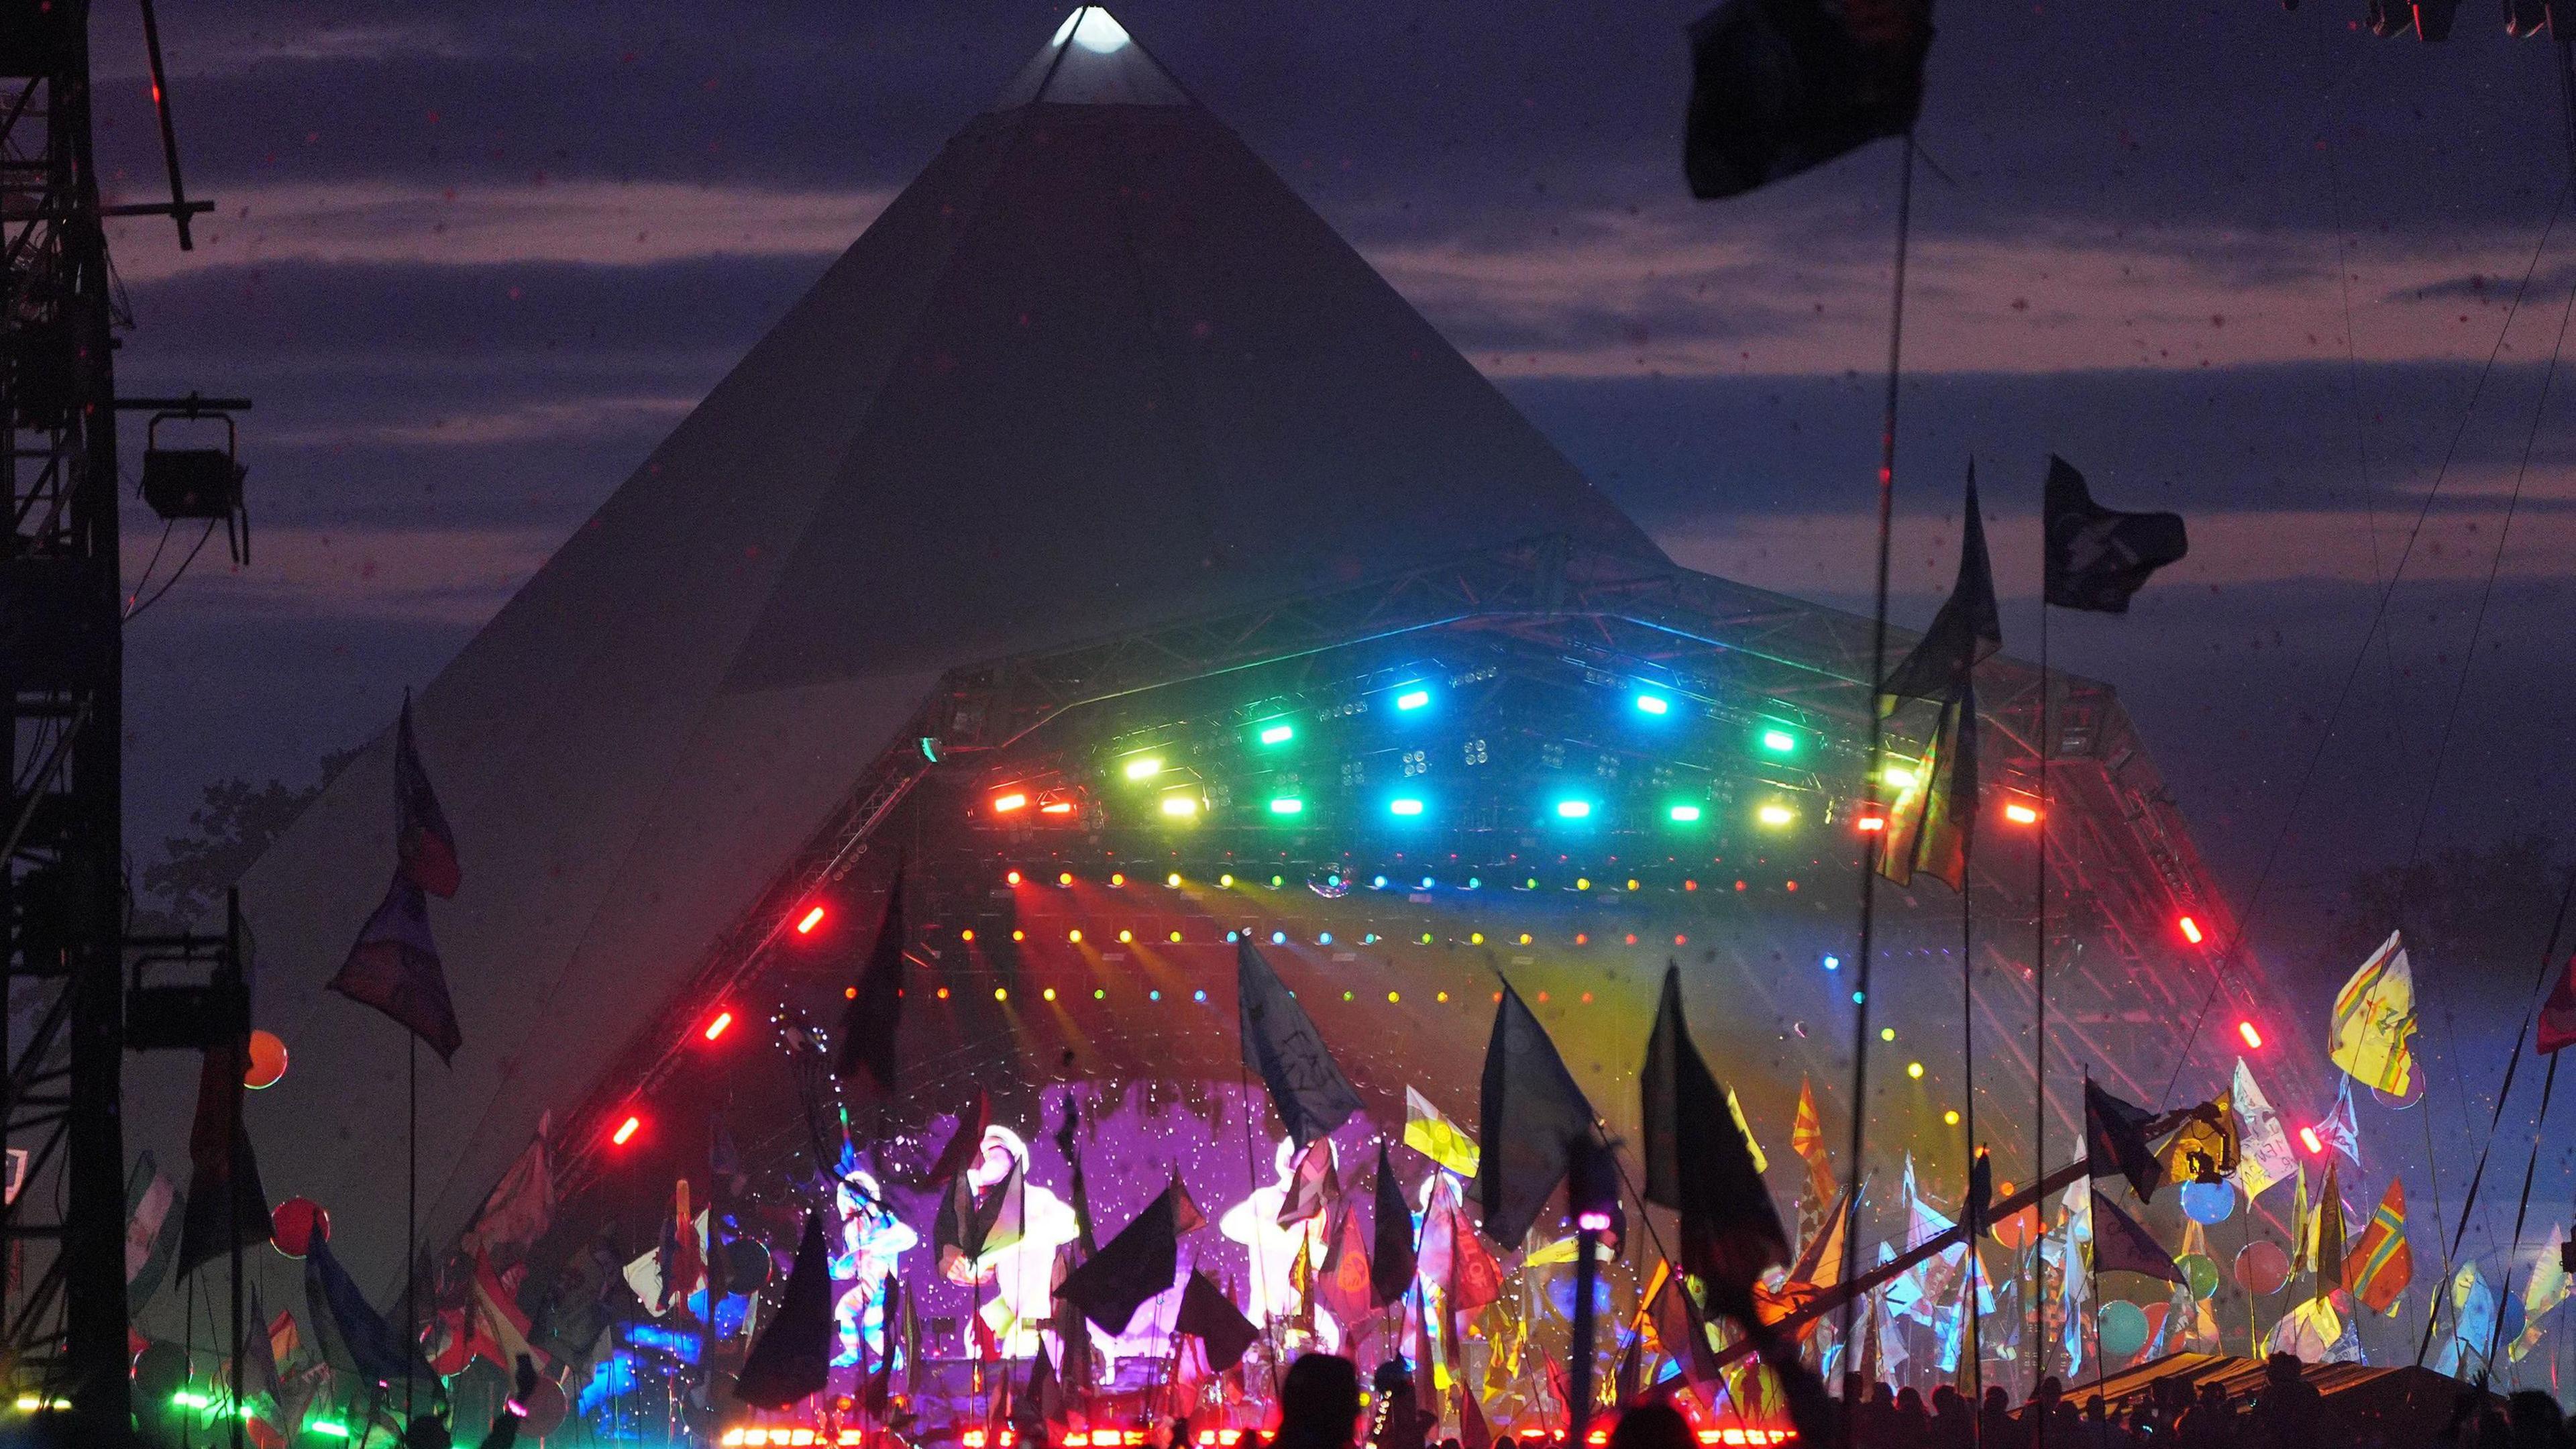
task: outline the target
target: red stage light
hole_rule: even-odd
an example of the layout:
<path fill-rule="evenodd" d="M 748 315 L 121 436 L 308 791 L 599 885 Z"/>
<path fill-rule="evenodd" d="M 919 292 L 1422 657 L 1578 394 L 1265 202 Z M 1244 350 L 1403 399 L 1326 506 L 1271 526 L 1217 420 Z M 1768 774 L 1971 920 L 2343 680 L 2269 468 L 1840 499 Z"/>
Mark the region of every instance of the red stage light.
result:
<path fill-rule="evenodd" d="M 2313 1127 L 2304 1126 L 2299 1129 L 2299 1137 L 2302 1144 L 2312 1155 L 2322 1154 L 2325 1150 L 2325 1146 Z"/>
<path fill-rule="evenodd" d="M 629 1115 L 615 1130 L 612 1135 L 612 1143 L 619 1146 L 626 1145 L 640 1130 L 641 1125 L 640 1116 Z"/>
<path fill-rule="evenodd" d="M 2038 810 L 2030 806 L 2016 802 L 2006 804 L 2004 811 L 2006 818 L 2013 823 L 2025 825 L 2034 824 L 2039 820 Z"/>
<path fill-rule="evenodd" d="M 992 807 L 997 814 L 1014 812 L 1025 808 L 1029 802 L 1028 796 L 1023 792 L 1014 791 L 994 797 Z"/>
<path fill-rule="evenodd" d="M 1058 801 L 1044 804 L 1040 807 L 1042 815 L 1061 816 L 1074 814 L 1075 804 L 1069 801 Z"/>
<path fill-rule="evenodd" d="M 817 904 L 808 909 L 798 921 L 795 927 L 796 932 L 801 935 L 810 935 L 825 918 L 826 910 L 824 906 Z"/>
<path fill-rule="evenodd" d="M 712 1042 L 720 1038 L 732 1024 L 734 1019 L 733 1014 L 728 1010 L 721 1010 L 705 1027 L 702 1034 L 705 1040 Z"/>
<path fill-rule="evenodd" d="M 1006 884 L 1016 886 L 1022 882 L 1022 873 L 1015 869 L 1006 872 Z"/>
<path fill-rule="evenodd" d="M 2203 940 L 2203 931 L 2191 916 L 2185 915 L 2178 919 L 2178 928 L 2188 942 L 2199 945 Z"/>
<path fill-rule="evenodd" d="M 1886 818 L 1879 814 L 1862 814 L 1855 820 L 1855 828 L 1862 833 L 1880 833 L 1886 829 Z"/>
<path fill-rule="evenodd" d="M 2259 1030 L 2250 1020 L 2240 1020 L 2237 1026 L 2238 1035 L 2249 1049 L 2261 1049 L 2265 1042 Z"/>

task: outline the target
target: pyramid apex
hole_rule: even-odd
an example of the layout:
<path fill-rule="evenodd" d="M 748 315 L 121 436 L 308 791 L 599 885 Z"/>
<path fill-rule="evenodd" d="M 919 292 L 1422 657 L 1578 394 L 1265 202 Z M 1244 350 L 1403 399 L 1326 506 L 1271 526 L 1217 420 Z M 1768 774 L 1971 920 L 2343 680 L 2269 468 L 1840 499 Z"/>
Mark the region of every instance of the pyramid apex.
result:
<path fill-rule="evenodd" d="M 1192 97 L 1130 34 L 1103 6 L 1087 5 L 1071 10 L 1048 41 L 990 107 L 1000 113 L 1035 103 L 1087 105 L 1192 105 Z"/>

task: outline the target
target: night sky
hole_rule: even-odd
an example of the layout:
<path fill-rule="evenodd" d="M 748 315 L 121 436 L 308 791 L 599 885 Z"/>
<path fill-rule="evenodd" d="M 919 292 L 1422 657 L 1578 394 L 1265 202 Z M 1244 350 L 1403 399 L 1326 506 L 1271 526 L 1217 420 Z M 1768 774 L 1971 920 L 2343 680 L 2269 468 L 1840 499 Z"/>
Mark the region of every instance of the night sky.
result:
<path fill-rule="evenodd" d="M 2506 40 L 2474 6 L 2447 47 L 2376 39 L 2354 26 L 2361 0 L 2220 5 L 1945 5 L 1921 137 L 1899 470 L 1898 621 L 1921 624 L 1953 568 L 1962 469 L 1978 459 L 2015 652 L 2038 649 L 2036 500 L 2047 453 L 2073 459 L 2109 504 L 2183 510 L 2195 547 L 2122 618 L 2056 615 L 2052 659 L 2118 685 L 2212 858 L 2242 900 L 2298 803 L 2264 899 L 2265 942 L 2287 952 L 2354 867 L 2402 858 L 2429 800 L 2429 842 L 2553 826 L 2569 782 L 2566 578 L 2576 553 L 2569 377 L 2539 406 L 2576 277 L 2576 219 L 2534 255 L 2567 169 L 2549 46 Z M 256 566 L 230 571 L 219 541 L 129 629 L 132 841 L 146 861 L 212 777 L 309 778 L 319 754 L 366 738 L 448 658 L 1053 31 L 1061 4 L 704 7 L 174 4 L 162 16 L 189 189 L 219 203 L 186 256 L 160 223 L 120 223 L 116 257 L 137 323 L 120 361 L 127 390 L 245 392 Z M 1887 143 L 1746 199 L 1695 205 L 1678 175 L 1690 3 L 1193 5 L 1132 0 L 1119 19 L 1682 561 L 1752 583 L 1865 609 L 1898 150 Z M 103 144 L 124 200 L 164 185 L 130 14 L 101 10 Z M 133 577 L 161 535 L 138 511 L 127 544 Z M 2406 569 L 2370 649 L 2357 655 L 2400 555 Z"/>

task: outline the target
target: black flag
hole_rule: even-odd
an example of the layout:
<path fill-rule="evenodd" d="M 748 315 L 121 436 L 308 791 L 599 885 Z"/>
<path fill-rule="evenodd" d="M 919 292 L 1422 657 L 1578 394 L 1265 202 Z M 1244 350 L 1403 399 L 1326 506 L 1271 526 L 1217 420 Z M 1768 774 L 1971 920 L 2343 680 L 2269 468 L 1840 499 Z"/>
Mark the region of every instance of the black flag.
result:
<path fill-rule="evenodd" d="M 1483 1233 L 1501 1245 L 1518 1247 L 1570 1166 L 1573 1144 L 1595 1130 L 1594 1112 L 1542 1026 L 1507 982 L 1497 1009 L 1483 1069 L 1480 1099 L 1478 1189 Z"/>
<path fill-rule="evenodd" d="M 231 1042 L 204 1050 L 198 1097 L 190 1140 L 192 1172 L 184 1209 L 177 1269 L 182 1278 L 203 1263 L 229 1253 L 237 1242 L 244 1247 L 267 1243 L 273 1235 L 272 1219 L 242 1114 L 246 1042 Z"/>
<path fill-rule="evenodd" d="M 2084 477 L 2063 459 L 2052 454 L 2044 490 L 2044 596 L 2047 604 L 2071 609 L 2116 613 L 2127 612 L 2130 598 L 2158 568 L 2187 556 L 2187 536 L 2183 518 L 2171 512 L 2131 513 L 2102 508 L 2091 498 Z"/>
<path fill-rule="evenodd" d="M 833 1324 L 829 1250 L 821 1213 L 809 1212 L 797 1256 L 779 1308 L 747 1356 L 735 1382 L 735 1395 L 745 1403 L 764 1409 L 781 1409 L 827 1386 Z"/>
<path fill-rule="evenodd" d="M 1382 1308 L 1399 1300 L 1409 1291 L 1417 1270 L 1417 1255 L 1411 1215 L 1403 1190 L 1392 1169 L 1387 1143 L 1381 1139 L 1373 1197 L 1373 1237 L 1369 1260 L 1372 1305 Z"/>
<path fill-rule="evenodd" d="M 422 889 L 443 899 L 453 897 L 462 881 L 453 833 L 428 779 L 415 742 L 410 699 L 407 691 L 397 726 L 395 777 L 397 854 L 401 872 Z"/>
<path fill-rule="evenodd" d="M 344 962 L 325 987 L 380 1011 L 413 1033 L 449 1062 L 461 1044 L 461 1034 L 430 928 L 423 888 L 407 871 L 399 867 L 381 904 L 366 923 Z"/>
<path fill-rule="evenodd" d="M 2164 1179 L 2164 1168 L 2148 1144 L 2146 1129 L 2151 1117 L 2145 1110 L 2105 1092 L 2088 1077 L 2085 1082 L 2085 1126 L 2089 1177 L 2096 1179 L 2117 1175 L 2125 1176 L 2142 1202 L 2148 1202 Z"/>
<path fill-rule="evenodd" d="M 1668 966 L 1641 1076 L 1645 1200 L 1675 1209 L 1679 1216 L 1680 1260 L 1683 1271 L 1703 1280 L 1711 1306 L 1741 1321 L 1750 1321 L 1753 1288 L 1763 1271 L 1792 1257 L 1787 1238 L 1721 1085 L 1715 1080 L 1690 1038 L 1682 1006 L 1677 966 Z"/>
<path fill-rule="evenodd" d="M 1301 1147 L 1335 1129 L 1360 1107 L 1360 1100 L 1304 1011 L 1245 934 L 1238 947 L 1238 990 L 1241 1046 L 1245 1065 L 1259 1073 L 1288 1134 Z"/>
<path fill-rule="evenodd" d="M 1173 1333 L 1200 1337 L 1210 1372 L 1220 1374 L 1233 1367 L 1260 1336 L 1260 1332 L 1206 1275 L 1193 1269 L 1174 1318 Z"/>
<path fill-rule="evenodd" d="M 880 1092 L 893 1093 L 897 1071 L 897 1040 L 903 1000 L 905 931 L 903 905 L 904 868 L 897 865 L 878 934 L 854 993 L 844 1009 L 835 1076 L 846 1079 L 863 1066 Z"/>
<path fill-rule="evenodd" d="M 2096 1189 L 2090 1189 L 2094 1247 L 2093 1268 L 2096 1273 L 2128 1271 L 2178 1284 L 2186 1283 L 2186 1275 L 2146 1230 Z"/>
<path fill-rule="evenodd" d="M 1951 700 L 1966 688 L 1976 666 L 2001 648 L 1999 614 L 1972 461 L 1967 476 L 1960 558 L 1953 589 L 1920 640 L 1881 685 L 1881 695 L 1891 699 L 1917 698 Z"/>
<path fill-rule="evenodd" d="M 1172 1288 L 1178 1271 L 1178 1238 L 1204 1223 L 1203 1215 L 1177 1180 L 1106 1244 L 1071 1271 L 1055 1289 L 1055 1296 L 1080 1308 L 1085 1317 L 1113 1335 L 1124 1334 L 1138 1308 L 1149 1299 Z"/>
<path fill-rule="evenodd" d="M 1872 140 L 1910 132 L 1921 108 L 1924 64 L 1931 40 L 1930 0 L 1727 0 L 1691 26 L 1693 80 L 1686 121 L 1684 171 L 1695 198 L 1727 198 L 1828 162 Z"/>

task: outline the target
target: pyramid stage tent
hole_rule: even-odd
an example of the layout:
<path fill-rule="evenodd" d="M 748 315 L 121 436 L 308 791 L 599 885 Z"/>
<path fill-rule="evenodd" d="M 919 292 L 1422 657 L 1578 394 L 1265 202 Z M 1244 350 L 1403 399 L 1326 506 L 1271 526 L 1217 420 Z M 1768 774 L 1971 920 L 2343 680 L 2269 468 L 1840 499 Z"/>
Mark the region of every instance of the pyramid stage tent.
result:
<path fill-rule="evenodd" d="M 1154 729 L 1146 701 L 1214 680 L 1315 701 L 1316 736 L 1397 719 L 1405 704 L 1363 712 L 1398 663 L 1494 699 L 1494 730 L 1312 769 L 1352 801 L 1458 762 L 1698 790 L 1711 824 L 1791 798 L 1804 844 L 1701 848 L 1735 885 L 1702 893 L 1672 852 L 1657 856 L 1659 900 L 1796 921 L 1810 963 L 1849 932 L 1851 799 L 1867 706 L 1868 621 L 1678 569 L 1266 167 L 1098 8 L 1079 11 L 418 697 L 419 744 L 459 841 L 464 887 L 430 908 L 464 1038 L 452 1064 L 418 1063 L 419 1227 L 433 1250 L 452 1244 L 548 1111 L 573 1178 L 592 1176 L 609 1125 L 664 1078 L 710 1001 L 753 1015 L 774 1001 L 743 985 L 814 890 L 843 887 L 842 939 L 864 944 L 892 857 L 1008 779 L 1072 781 L 1097 749 L 1050 724 Z M 257 941 L 256 1018 L 289 1042 L 293 1070 L 251 1102 L 249 1124 L 271 1198 L 310 1196 L 332 1213 L 335 1250 L 380 1303 L 402 1278 L 408 1081 L 404 1032 L 324 987 L 383 892 L 393 864 L 391 729 L 343 772 L 242 882 Z M 2171 931 L 2183 912 L 2223 943 L 2229 924 L 2173 806 L 2107 688 L 2053 675 L 2057 809 L 2090 822 L 2082 858 L 2057 883 L 2099 898 L 2088 962 L 2125 990 L 2173 978 L 2139 1020 L 2188 1010 L 2207 971 Z M 1592 758 L 1589 730 L 1534 714 L 1635 678 L 1669 685 L 1692 729 L 1791 736 L 1813 754 L 1712 769 L 1702 749 Z M 194 1064 L 145 1056 L 129 1063 L 130 1145 L 184 1163 Z M 1989 778 L 2026 789 L 2040 676 L 2000 659 L 1979 691 L 1999 730 Z M 620 1186 L 615 1211 L 631 1230 L 668 1202 L 671 1171 L 705 1171 L 704 1125 L 672 1123 L 655 1150 L 659 1181 Z M 926 1003 L 907 1014 L 908 1052 L 953 1080 L 996 1069 L 991 1039 L 933 1024 Z M 922 951 L 950 951 L 998 894 L 983 877 L 923 900 Z M 1455 1081 L 1412 1078 L 1469 1119 L 1481 1013 L 1458 1015 Z M 1480 968 L 1572 983 L 1599 975 L 1593 960 L 1479 954 Z M 1205 1065 L 1132 1023 L 1092 1035 L 1183 1071 Z M 1643 1019 L 1570 1044 L 1629 1067 Z M 1994 850 L 1994 889 L 2028 891 L 2030 844 Z M 1774 978 L 1785 950 L 1741 934 L 1722 947 Z M 1781 1015 L 1741 1013 L 1776 1043 L 1788 1024 L 1787 979 L 1760 985 Z M 296 1301 L 295 1265 L 261 1252 L 269 1301 Z M 1572 873 L 1550 900 L 1624 910 Z M 1774 1084 L 1746 1082 L 1747 1111 L 1785 1123 Z M 181 1295 L 165 1288 L 144 1322 L 175 1338 Z M 1317 865 L 1312 898 L 1335 910 L 1350 881 Z M 1356 928 L 1320 965 L 1369 970 Z M 1196 949 L 1217 907 L 1165 922 Z M 1941 973 L 1922 1009 L 1956 1011 L 1956 974 Z M 1209 784 L 1190 800 L 1214 820 L 1237 787 Z M 1374 1103 L 1408 1083 L 1398 1072 L 1359 1082 Z M 899 848 L 854 862 L 891 820 Z M 1226 955 L 1199 999 L 1231 995 Z M 1490 829 L 1499 856 L 1539 837 Z M 1231 1079 L 1230 1027 L 1207 1059 Z M 1955 943 L 1957 910 L 1925 910 Z"/>
<path fill-rule="evenodd" d="M 450 1069 L 427 1062 L 419 1084 L 423 1227 L 451 1237 L 551 1103 L 575 1097 L 811 834 L 951 666 L 1399 569 L 1482 545 L 1557 532 L 1654 559 L 1657 549 L 1227 127 L 1186 95 L 1102 10 L 1060 32 L 991 110 L 971 123 L 420 695 L 420 744 L 462 846 L 466 886 L 433 914 L 466 1042 Z M 252 1131 L 272 1195 L 305 1194 L 330 1206 L 342 1255 L 373 1285 L 392 1278 L 403 1228 L 405 1061 L 399 1029 L 321 988 L 383 892 L 392 864 L 390 730 L 345 771 L 242 883 L 258 936 L 259 1018 L 291 1042 L 294 1071 L 253 1103 Z M 143 1056 L 128 1067 L 135 1144 L 182 1163 L 193 1065 Z"/>

